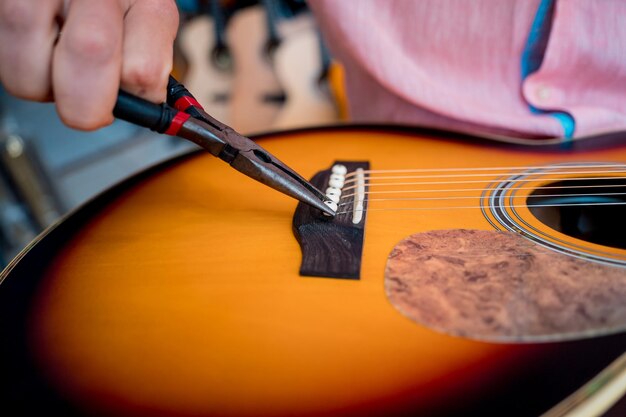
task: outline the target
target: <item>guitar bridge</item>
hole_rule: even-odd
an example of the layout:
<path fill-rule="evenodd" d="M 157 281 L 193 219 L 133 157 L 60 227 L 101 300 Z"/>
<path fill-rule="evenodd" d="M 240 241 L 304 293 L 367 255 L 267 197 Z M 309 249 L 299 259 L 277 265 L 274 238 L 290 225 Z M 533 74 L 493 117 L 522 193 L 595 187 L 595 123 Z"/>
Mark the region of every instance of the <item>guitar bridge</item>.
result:
<path fill-rule="evenodd" d="M 324 216 L 320 211 L 302 203 L 298 204 L 293 219 L 294 234 L 300 245 L 302 254 L 302 260 L 299 275 L 332 278 L 359 279 L 367 207 L 366 194 L 365 173 L 369 168 L 369 162 L 336 161 L 330 169 L 317 173 L 310 181 L 317 189 L 325 190 L 327 198 L 333 202 L 331 206 L 338 212 L 334 218 Z"/>

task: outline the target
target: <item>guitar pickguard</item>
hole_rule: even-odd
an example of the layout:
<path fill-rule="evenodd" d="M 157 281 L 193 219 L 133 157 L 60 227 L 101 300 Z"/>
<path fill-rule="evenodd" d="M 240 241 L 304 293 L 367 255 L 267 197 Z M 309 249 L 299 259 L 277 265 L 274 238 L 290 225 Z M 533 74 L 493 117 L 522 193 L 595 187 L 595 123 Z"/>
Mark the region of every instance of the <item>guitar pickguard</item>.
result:
<path fill-rule="evenodd" d="M 517 343 L 558 341 L 616 333 L 626 329 L 626 269 L 583 260 L 548 249 L 510 232 L 454 229 L 433 231 L 415 234 L 405 239 L 394 248 L 388 259 L 385 274 L 385 287 L 390 302 L 406 316 L 419 323 L 435 330 L 454 335 L 493 342 Z"/>

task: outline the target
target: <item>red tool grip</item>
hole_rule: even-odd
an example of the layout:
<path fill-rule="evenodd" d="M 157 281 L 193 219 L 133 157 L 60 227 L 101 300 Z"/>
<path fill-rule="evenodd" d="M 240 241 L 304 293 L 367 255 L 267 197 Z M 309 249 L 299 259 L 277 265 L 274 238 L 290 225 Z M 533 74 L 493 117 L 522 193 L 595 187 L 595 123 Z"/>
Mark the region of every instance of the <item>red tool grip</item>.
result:
<path fill-rule="evenodd" d="M 191 96 L 183 96 L 181 97 L 175 101 L 174 106 L 177 109 L 181 111 L 185 111 L 190 107 L 196 107 L 202 110 L 204 110 L 200 103 L 193 97 Z"/>
<path fill-rule="evenodd" d="M 166 135 L 176 136 L 183 124 L 190 118 L 189 114 L 179 111 L 174 117 L 168 127 L 164 132 Z"/>

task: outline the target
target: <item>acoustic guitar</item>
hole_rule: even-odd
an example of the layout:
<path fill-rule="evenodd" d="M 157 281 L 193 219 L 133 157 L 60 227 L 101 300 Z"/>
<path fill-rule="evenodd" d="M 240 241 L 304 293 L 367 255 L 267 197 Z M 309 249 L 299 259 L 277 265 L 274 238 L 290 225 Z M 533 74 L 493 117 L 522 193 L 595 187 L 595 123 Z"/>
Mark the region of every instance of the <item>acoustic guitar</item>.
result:
<path fill-rule="evenodd" d="M 230 19 L 226 32 L 229 43 L 234 65 L 234 71 L 231 89 L 230 125 L 238 131 L 249 133 L 256 133 L 266 130 L 272 124 L 285 100 L 284 92 L 274 71 L 273 64 L 273 52 L 278 46 L 278 32 L 269 25 L 270 20 L 268 10 L 261 5 L 256 5 L 238 10 Z"/>
<path fill-rule="evenodd" d="M 227 15 L 231 12 L 223 6 L 219 0 L 205 0 L 200 3 L 202 13 L 185 22 L 181 25 L 177 40 L 183 54 L 189 63 L 185 79 L 185 83 L 207 110 L 217 119 L 226 124 L 230 124 L 230 90 L 233 80 L 233 63 L 225 33 Z"/>
<path fill-rule="evenodd" d="M 339 121 L 338 112 L 331 93 L 327 85 L 327 80 L 323 79 L 330 65 L 327 58 L 323 56 L 325 51 L 317 29 L 312 25 L 294 33 L 283 41 L 275 53 L 275 72 L 286 93 L 287 99 L 273 123 L 271 128 L 280 130 L 331 124 Z M 299 19 L 312 18 L 311 16 L 303 16 Z"/>
<path fill-rule="evenodd" d="M 626 142 L 623 135 L 574 141 L 566 150 L 557 145 L 525 146 L 538 140 L 503 143 L 443 132 L 412 129 L 346 126 L 269 134 L 256 138 L 265 148 L 336 197 L 338 217 L 330 219 L 242 176 L 212 156 L 197 152 L 168 161 L 119 184 L 65 217 L 25 249 L 2 273 L 0 288 L 0 366 L 2 415 L 226 416 L 487 415 L 513 416 L 624 415 L 626 324 L 626 248 L 623 223 L 626 170 Z"/>
<path fill-rule="evenodd" d="M 310 12 L 300 11 L 288 18 L 284 17 L 287 6 L 286 0 L 264 0 L 264 4 L 271 21 L 275 22 L 276 30 L 281 34 L 280 41 L 277 45 L 273 55 L 273 68 L 276 76 L 281 86 L 285 91 L 286 99 L 278 114 L 270 126 L 273 131 L 331 124 L 338 122 L 338 114 L 332 94 L 329 88 L 327 78 L 331 62 L 331 57 L 323 41 L 314 19 Z"/>

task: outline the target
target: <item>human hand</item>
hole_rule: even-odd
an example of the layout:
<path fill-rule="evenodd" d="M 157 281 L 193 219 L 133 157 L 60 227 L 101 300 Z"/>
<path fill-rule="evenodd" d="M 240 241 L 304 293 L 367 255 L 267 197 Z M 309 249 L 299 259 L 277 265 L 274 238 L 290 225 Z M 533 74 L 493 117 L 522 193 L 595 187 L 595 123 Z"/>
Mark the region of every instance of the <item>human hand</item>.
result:
<path fill-rule="evenodd" d="M 174 0 L 0 0 L 0 80 L 8 92 L 20 98 L 39 101 L 55 100 L 59 115 L 64 123 L 73 128 L 91 130 L 110 124 L 113 120 L 112 111 L 120 88 L 154 102 L 164 102 L 168 77 L 172 67 L 173 45 L 179 21 L 178 12 Z"/>

